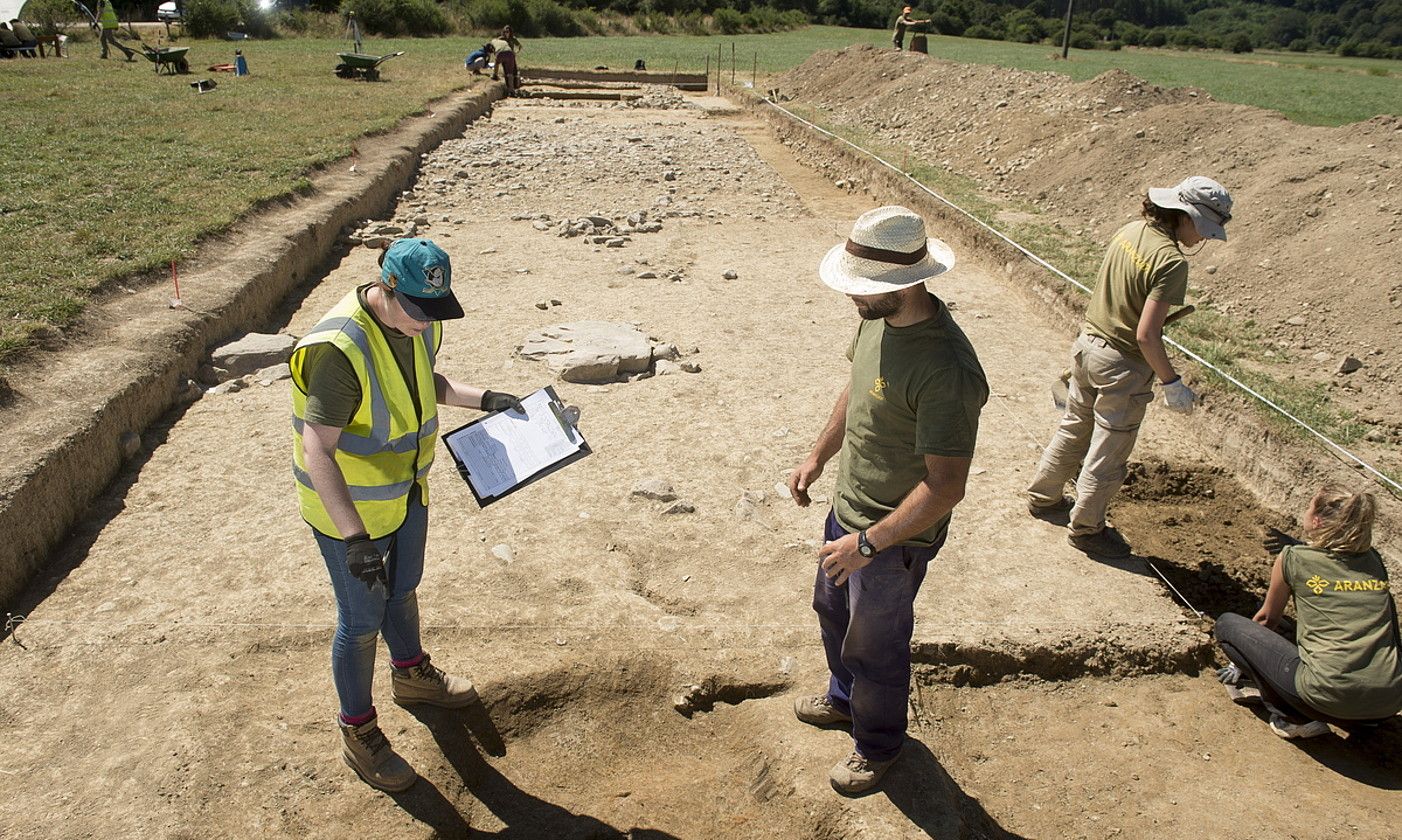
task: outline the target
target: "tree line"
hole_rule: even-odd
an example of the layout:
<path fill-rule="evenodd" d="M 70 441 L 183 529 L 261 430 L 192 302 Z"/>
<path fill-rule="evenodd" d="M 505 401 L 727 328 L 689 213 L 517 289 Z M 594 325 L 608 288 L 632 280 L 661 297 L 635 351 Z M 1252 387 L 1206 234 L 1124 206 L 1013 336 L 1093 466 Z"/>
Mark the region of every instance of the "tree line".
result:
<path fill-rule="evenodd" d="M 255 0 L 181 0 L 192 34 L 218 34 L 238 27 L 260 36 L 278 29 L 319 34 L 346 12 L 354 10 L 368 33 L 391 35 L 432 35 L 493 29 L 509 23 L 524 36 L 567 36 L 637 31 L 694 34 L 779 31 L 811 22 L 865 28 L 890 28 L 903 3 L 899 0 L 278 0 L 274 9 L 265 9 Z M 1333 52 L 1341 55 L 1402 59 L 1402 0 L 1075 0 L 1070 45 L 1082 49 L 1118 49 L 1123 46 L 1222 49 L 1246 53 L 1258 48 Z M 1067 0 L 914 0 L 915 17 L 930 20 L 924 31 L 946 35 L 1030 43 L 1048 42 L 1060 46 Z M 30 0 L 24 13 L 44 11 L 46 17 L 73 18 L 72 0 Z M 158 0 L 114 0 L 120 13 L 150 20 Z"/>

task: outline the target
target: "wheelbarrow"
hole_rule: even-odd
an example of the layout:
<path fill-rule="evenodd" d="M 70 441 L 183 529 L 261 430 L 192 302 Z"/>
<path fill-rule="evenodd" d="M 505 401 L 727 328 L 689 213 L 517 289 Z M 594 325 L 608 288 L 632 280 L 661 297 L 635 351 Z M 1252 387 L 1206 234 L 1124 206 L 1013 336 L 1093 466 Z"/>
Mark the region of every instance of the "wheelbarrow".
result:
<path fill-rule="evenodd" d="M 143 44 L 142 55 L 155 65 L 155 71 L 159 75 L 163 70 L 172 75 L 177 73 L 184 74 L 189 73 L 189 64 L 186 56 L 190 47 L 170 47 L 152 48 Z"/>
<path fill-rule="evenodd" d="M 390 59 L 403 55 L 403 50 L 382 56 L 353 52 L 342 52 L 337 54 L 342 62 L 335 67 L 335 73 L 338 77 L 347 79 L 362 78 L 368 81 L 378 80 L 380 76 L 379 66 Z"/>

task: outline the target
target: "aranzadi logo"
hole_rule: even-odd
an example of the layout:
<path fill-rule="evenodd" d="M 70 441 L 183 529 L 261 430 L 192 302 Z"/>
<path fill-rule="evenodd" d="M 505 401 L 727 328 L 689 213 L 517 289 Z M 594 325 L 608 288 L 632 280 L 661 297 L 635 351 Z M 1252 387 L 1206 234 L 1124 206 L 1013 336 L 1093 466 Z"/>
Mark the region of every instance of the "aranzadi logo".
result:
<path fill-rule="evenodd" d="M 883 377 L 878 376 L 874 381 L 873 387 L 869 391 L 870 395 L 879 400 L 884 400 L 884 391 L 888 385 L 887 380 Z"/>
<path fill-rule="evenodd" d="M 1341 592 L 1363 592 L 1386 591 L 1390 588 L 1389 581 L 1373 579 L 1365 580 L 1332 580 L 1326 579 L 1316 574 L 1306 581 L 1305 585 L 1312 590 L 1315 595 L 1319 595 L 1326 591 Z"/>
<path fill-rule="evenodd" d="M 431 289 L 437 291 L 441 291 L 445 282 L 445 273 L 443 267 L 438 265 L 432 265 L 425 268 L 425 281 L 427 286 Z"/>

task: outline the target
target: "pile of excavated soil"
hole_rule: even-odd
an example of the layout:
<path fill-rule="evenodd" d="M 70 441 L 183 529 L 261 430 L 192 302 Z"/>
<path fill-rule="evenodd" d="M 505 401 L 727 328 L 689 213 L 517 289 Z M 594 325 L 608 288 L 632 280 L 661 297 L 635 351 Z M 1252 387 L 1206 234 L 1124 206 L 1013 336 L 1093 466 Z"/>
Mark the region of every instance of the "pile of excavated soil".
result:
<path fill-rule="evenodd" d="M 1402 469 L 1402 352 L 1396 339 L 1402 316 L 1402 119 L 1390 115 L 1335 129 L 1296 125 L 1275 112 L 1217 102 L 1199 89 L 1165 90 L 1117 70 L 1080 83 L 1058 74 L 956 64 L 919 55 L 859 46 L 818 54 L 777 82 L 785 94 L 827 113 L 829 120 L 857 129 L 976 181 L 988 195 L 1008 203 L 1032 205 L 1068 236 L 1105 242 L 1118 226 L 1136 217 L 1145 188 L 1170 185 L 1188 174 L 1206 174 L 1228 186 L 1236 202 L 1230 243 L 1211 242 L 1193 262 L 1194 297 L 1239 323 L 1259 330 L 1268 349 L 1260 363 L 1275 376 L 1315 384 L 1369 424 L 1362 450 L 1394 470 Z M 1338 373 L 1348 355 L 1363 362 L 1353 373 Z"/>

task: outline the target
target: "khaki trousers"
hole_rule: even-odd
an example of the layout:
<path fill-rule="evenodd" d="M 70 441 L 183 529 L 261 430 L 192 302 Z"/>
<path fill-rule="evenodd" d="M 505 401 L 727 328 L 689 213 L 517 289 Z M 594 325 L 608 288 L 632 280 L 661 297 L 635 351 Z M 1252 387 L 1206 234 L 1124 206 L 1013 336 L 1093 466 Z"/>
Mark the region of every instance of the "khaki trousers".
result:
<path fill-rule="evenodd" d="M 1052 505 L 1062 498 L 1066 481 L 1076 478 L 1076 498 L 1068 526 L 1073 535 L 1096 533 L 1105 528 L 1107 507 L 1126 477 L 1126 467 L 1148 404 L 1153 400 L 1153 371 L 1145 360 L 1122 353 L 1097 336 L 1081 335 L 1073 346 L 1072 376 L 1069 385 L 1066 411 L 1054 436 L 1044 452 L 1035 477 L 1027 492 L 1033 505 Z"/>

